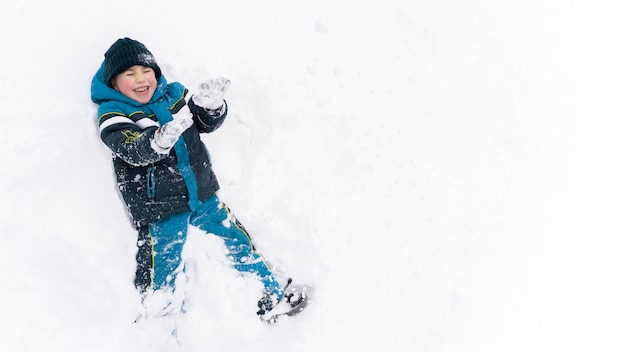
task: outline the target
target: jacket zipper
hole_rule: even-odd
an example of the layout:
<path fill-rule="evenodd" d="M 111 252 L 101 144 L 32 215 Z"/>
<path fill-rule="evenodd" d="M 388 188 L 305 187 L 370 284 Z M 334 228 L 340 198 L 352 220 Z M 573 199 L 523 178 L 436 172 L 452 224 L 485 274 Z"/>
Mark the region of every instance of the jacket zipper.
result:
<path fill-rule="evenodd" d="M 146 180 L 146 186 L 147 194 L 148 198 L 154 198 L 156 189 L 155 174 L 155 168 L 156 167 L 152 166 L 147 169 Z"/>

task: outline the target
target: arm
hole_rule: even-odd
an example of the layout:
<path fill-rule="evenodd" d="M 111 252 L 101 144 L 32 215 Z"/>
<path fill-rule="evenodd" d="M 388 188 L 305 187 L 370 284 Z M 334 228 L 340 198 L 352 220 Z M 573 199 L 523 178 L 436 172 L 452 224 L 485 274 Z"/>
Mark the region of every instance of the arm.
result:
<path fill-rule="evenodd" d="M 198 105 L 194 102 L 194 98 L 189 99 L 188 105 L 192 114 L 196 121 L 196 125 L 200 132 L 209 133 L 214 131 L 222 125 L 226 117 L 228 109 L 227 105 L 225 101 L 222 107 L 216 110 L 212 110 L 204 108 Z"/>
<path fill-rule="evenodd" d="M 100 137 L 105 144 L 110 148 L 115 155 L 130 164 L 138 166 L 150 164 L 166 158 L 167 154 L 158 153 L 151 147 L 151 140 L 158 128 L 158 124 L 146 117 L 134 121 L 134 120 L 119 113 L 106 113 L 99 116 Z"/>

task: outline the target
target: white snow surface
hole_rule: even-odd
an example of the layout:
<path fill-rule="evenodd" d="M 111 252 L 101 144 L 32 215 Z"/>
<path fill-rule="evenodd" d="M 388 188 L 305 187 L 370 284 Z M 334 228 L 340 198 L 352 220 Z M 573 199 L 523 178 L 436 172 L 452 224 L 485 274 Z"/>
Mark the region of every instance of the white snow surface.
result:
<path fill-rule="evenodd" d="M 626 254 L 626 43 L 625 1 L 507 0 L 267 1 L 61 1 L 3 0 L 0 6 L 0 137 L 3 157 L 0 172 L 0 350 L 5 351 L 446 351 L 626 351 Z M 140 40 L 152 51 L 169 81 L 179 81 L 193 91 L 204 78 L 219 74 L 233 80 L 227 95 L 230 114 L 220 130 L 205 136 L 222 189 L 219 194 L 250 231 L 261 253 L 280 271 L 315 289 L 311 304 L 302 314 L 267 327 L 254 316 L 261 284 L 239 276 L 225 264 L 224 253 L 217 239 L 192 230 L 185 252 L 190 274 L 190 310 L 179 327 L 180 345 L 162 343 L 163 325 L 133 324 L 140 302 L 133 286 L 135 235 L 117 192 L 109 152 L 97 136 L 96 107 L 90 100 L 90 82 L 108 47 L 120 36 Z"/>

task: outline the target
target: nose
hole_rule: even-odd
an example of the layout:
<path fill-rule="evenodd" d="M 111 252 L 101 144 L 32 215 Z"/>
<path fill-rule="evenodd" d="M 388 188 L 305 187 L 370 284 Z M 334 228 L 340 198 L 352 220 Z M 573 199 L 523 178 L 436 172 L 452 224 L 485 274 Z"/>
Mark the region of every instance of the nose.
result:
<path fill-rule="evenodd" d="M 145 81 L 145 79 L 143 75 L 137 75 L 135 80 L 137 83 L 141 83 L 141 82 Z"/>
<path fill-rule="evenodd" d="M 138 82 L 144 82 L 146 80 L 145 75 L 143 72 L 138 72 L 135 76 L 135 81 Z"/>

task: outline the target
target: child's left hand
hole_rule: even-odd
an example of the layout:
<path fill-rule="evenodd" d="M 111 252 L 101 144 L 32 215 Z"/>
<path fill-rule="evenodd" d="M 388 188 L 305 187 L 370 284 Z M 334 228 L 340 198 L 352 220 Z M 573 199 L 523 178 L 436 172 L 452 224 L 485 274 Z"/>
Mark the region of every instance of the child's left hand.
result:
<path fill-rule="evenodd" d="M 193 96 L 194 103 L 197 105 L 210 110 L 216 110 L 221 109 L 224 103 L 224 95 L 230 84 L 230 80 L 223 77 L 216 77 L 205 81 L 199 84 L 198 89 L 198 94 Z"/>

